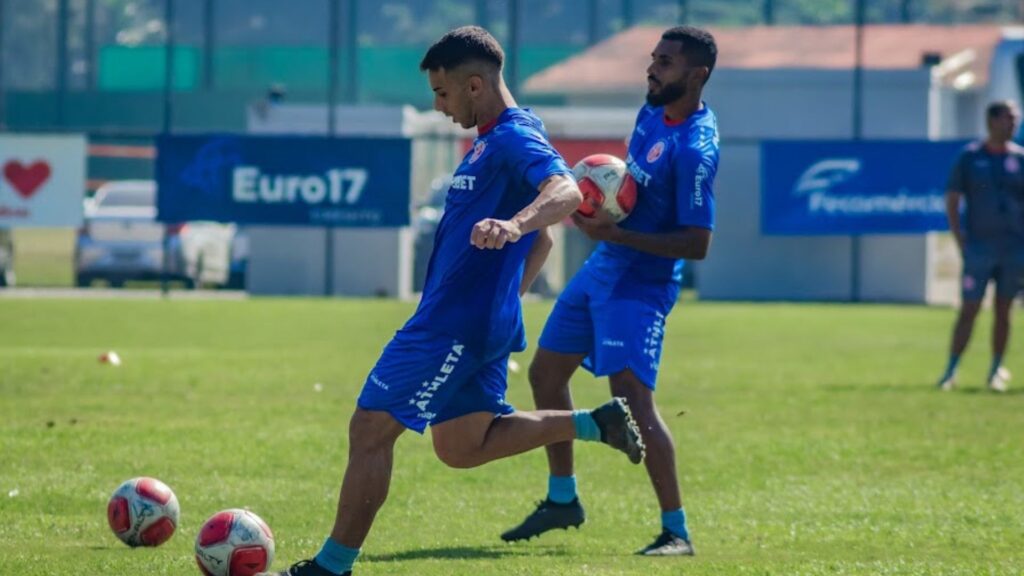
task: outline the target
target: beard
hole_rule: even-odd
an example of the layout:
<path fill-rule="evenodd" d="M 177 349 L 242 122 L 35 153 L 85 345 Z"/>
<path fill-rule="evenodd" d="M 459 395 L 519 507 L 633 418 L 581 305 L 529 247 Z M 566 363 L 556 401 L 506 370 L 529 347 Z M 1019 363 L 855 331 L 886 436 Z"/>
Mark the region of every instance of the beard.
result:
<path fill-rule="evenodd" d="M 681 79 L 673 83 L 662 85 L 661 89 L 658 93 L 648 92 L 646 100 L 649 105 L 656 107 L 662 106 L 682 98 L 686 93 L 685 81 Z"/>

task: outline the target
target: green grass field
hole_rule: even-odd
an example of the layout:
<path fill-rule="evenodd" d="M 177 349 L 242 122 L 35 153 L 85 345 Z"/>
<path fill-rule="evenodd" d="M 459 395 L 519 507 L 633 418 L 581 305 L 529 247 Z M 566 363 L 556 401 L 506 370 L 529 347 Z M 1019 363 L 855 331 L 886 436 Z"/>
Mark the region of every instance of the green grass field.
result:
<path fill-rule="evenodd" d="M 73 229 L 44 229 L 24 228 L 14 230 L 13 240 L 14 248 L 14 263 L 18 286 L 45 287 L 64 287 L 73 285 L 75 233 Z"/>
<path fill-rule="evenodd" d="M 589 518 L 582 530 L 548 535 L 525 545 L 504 545 L 497 536 L 527 513 L 546 490 L 546 462 L 540 451 L 468 471 L 449 470 L 432 455 L 429 439 L 409 433 L 399 441 L 392 492 L 357 565 L 357 575 L 655 575 L 1020 574 L 1024 563 L 1024 397 L 1020 383 L 1004 397 L 983 392 L 989 319 L 985 315 L 961 371 L 961 391 L 941 394 L 930 388 L 943 364 L 952 310 L 914 307 L 686 303 L 670 319 L 657 399 L 676 439 L 684 495 L 698 556 L 691 559 L 643 559 L 630 554 L 658 533 L 658 511 L 644 471 L 601 445 L 580 446 L 577 473 Z M 381 347 L 411 311 L 412 305 L 385 301 L 257 300 L 234 302 L 0 300 L 0 573 L 15 575 L 197 575 L 191 551 L 198 528 L 208 516 L 225 507 L 249 507 L 269 522 L 277 537 L 277 567 L 316 552 L 331 524 L 346 451 L 346 424 L 359 388 Z M 106 500 L 120 482 L 138 474 L 158 477 L 174 488 L 183 510 L 178 534 L 159 549 L 127 549 L 108 531 L 105 515 Z M 605 385 L 582 374 L 573 383 L 579 404 L 594 405 L 608 396 Z M 530 407 L 528 384 L 522 372 L 510 376 L 510 397 L 519 407 Z M 536 336 L 551 304 L 527 306 L 529 334 Z M 113 348 L 125 361 L 120 368 L 99 364 L 96 356 Z M 1017 343 L 1007 366 L 1024 376 L 1024 358 Z"/>

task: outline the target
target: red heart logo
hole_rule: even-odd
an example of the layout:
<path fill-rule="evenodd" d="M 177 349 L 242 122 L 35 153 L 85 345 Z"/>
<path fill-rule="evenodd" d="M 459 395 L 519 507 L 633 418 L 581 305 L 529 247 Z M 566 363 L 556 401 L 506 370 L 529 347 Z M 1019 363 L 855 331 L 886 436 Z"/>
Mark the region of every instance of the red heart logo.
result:
<path fill-rule="evenodd" d="M 51 167 L 44 161 L 39 161 L 27 166 L 17 161 L 12 160 L 5 164 L 3 170 L 5 178 L 9 181 L 16 191 L 22 198 L 27 199 L 34 195 L 38 188 L 48 180 L 51 174 Z"/>

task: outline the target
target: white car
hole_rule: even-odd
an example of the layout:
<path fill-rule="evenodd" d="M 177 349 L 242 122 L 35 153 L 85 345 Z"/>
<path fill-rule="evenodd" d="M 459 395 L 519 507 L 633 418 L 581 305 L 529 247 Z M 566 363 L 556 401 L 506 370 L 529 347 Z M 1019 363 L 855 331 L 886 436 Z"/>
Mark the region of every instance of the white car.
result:
<path fill-rule="evenodd" d="M 160 280 L 165 271 L 169 280 L 183 281 L 189 289 L 201 285 L 227 285 L 231 270 L 232 246 L 235 235 L 235 226 L 211 222 L 196 222 L 165 224 L 156 221 L 156 187 L 153 181 L 140 180 L 110 182 L 100 187 L 94 197 L 85 201 L 83 225 L 78 234 L 75 251 L 75 280 L 77 286 L 90 286 L 94 280 L 104 280 L 114 287 L 119 287 L 129 280 Z"/>

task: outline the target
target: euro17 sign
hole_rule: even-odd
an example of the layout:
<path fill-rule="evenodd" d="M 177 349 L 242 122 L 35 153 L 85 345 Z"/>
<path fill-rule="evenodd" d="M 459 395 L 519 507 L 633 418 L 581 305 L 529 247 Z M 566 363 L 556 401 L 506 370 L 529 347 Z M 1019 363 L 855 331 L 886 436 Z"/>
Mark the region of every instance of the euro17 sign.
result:
<path fill-rule="evenodd" d="M 158 219 L 168 222 L 198 220 L 212 220 L 244 224 L 329 226 L 334 227 L 393 227 L 409 225 L 410 216 L 411 140 L 399 138 L 335 138 L 280 136 L 213 136 L 174 135 L 158 138 Z"/>
<path fill-rule="evenodd" d="M 43 136 L 6 134 L 0 136 L 0 227 L 8 228 L 29 227 L 77 227 L 81 225 L 83 214 L 83 200 L 86 182 L 86 139 L 80 135 L 63 135 Z"/>

